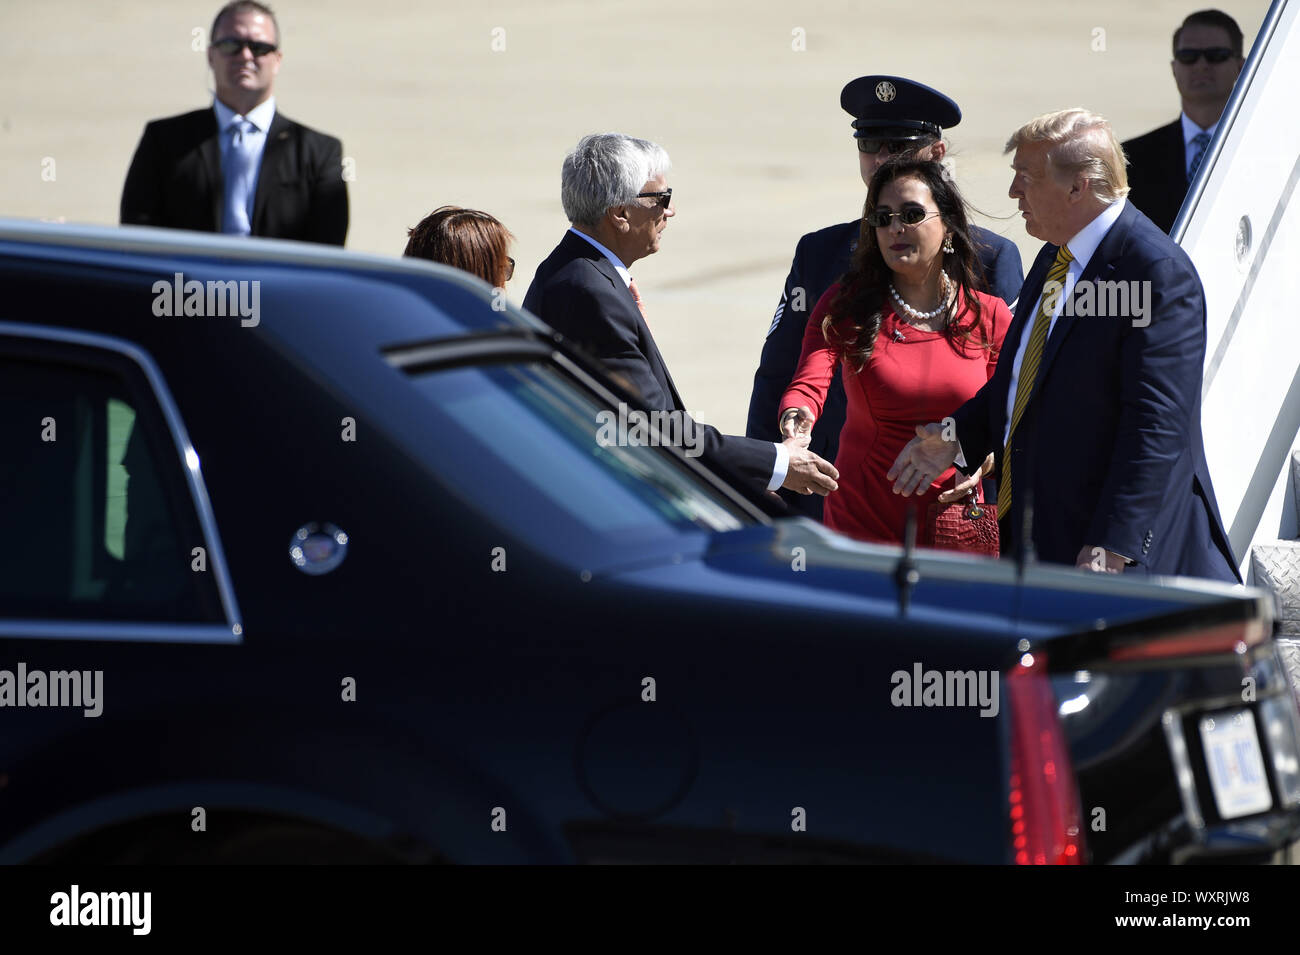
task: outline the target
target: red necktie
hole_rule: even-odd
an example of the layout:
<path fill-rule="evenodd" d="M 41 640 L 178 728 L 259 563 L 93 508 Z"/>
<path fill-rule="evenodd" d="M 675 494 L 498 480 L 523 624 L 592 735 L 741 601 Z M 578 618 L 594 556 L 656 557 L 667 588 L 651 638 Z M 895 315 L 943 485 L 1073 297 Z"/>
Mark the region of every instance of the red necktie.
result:
<path fill-rule="evenodd" d="M 643 302 L 638 290 L 634 279 L 629 275 L 629 289 L 637 306 L 643 317 L 648 322 Z"/>

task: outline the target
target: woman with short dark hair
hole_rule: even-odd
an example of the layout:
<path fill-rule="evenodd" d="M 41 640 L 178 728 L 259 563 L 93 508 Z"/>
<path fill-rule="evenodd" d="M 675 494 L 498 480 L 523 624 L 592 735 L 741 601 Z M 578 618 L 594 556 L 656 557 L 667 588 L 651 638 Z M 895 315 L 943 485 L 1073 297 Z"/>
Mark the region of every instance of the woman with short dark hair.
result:
<path fill-rule="evenodd" d="M 449 265 L 479 277 L 501 289 L 513 275 L 514 261 L 509 255 L 510 245 L 514 237 L 499 220 L 485 212 L 448 205 L 437 209 L 408 231 L 408 241 L 403 256 L 416 257 Z"/>

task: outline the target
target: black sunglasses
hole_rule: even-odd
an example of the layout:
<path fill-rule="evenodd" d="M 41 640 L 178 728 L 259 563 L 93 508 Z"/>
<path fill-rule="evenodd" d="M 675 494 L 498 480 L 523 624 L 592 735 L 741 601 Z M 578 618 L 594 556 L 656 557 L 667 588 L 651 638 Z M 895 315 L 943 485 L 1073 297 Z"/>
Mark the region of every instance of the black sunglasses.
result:
<path fill-rule="evenodd" d="M 644 192 L 637 195 L 638 198 L 645 197 L 658 199 L 657 205 L 666 210 L 669 208 L 673 190 L 671 188 L 660 192 Z"/>
<path fill-rule="evenodd" d="M 866 138 L 858 138 L 856 141 L 859 152 L 873 154 L 879 153 L 882 148 L 886 149 L 889 154 L 894 155 L 901 153 L 914 147 L 916 143 L 909 140 Z"/>
<path fill-rule="evenodd" d="M 512 280 L 515 269 L 515 260 L 511 257 L 507 257 L 508 266 L 505 278 L 507 281 Z"/>
<path fill-rule="evenodd" d="M 1185 65 L 1195 64 L 1203 55 L 1209 64 L 1221 64 L 1235 55 L 1231 48 L 1216 47 L 1214 48 L 1183 48 L 1175 51 L 1174 55 L 1178 62 Z"/>
<path fill-rule="evenodd" d="M 213 42 L 212 46 L 224 55 L 229 56 L 238 55 L 246 47 L 251 51 L 254 57 L 260 57 L 276 51 L 278 49 L 277 45 L 264 42 L 239 38 L 225 38 Z"/>
<path fill-rule="evenodd" d="M 898 217 L 903 224 L 909 226 L 917 225 L 929 218 L 943 214 L 939 212 L 930 213 L 924 207 L 917 205 L 911 205 L 898 212 L 893 212 L 880 208 L 874 209 L 864 217 L 869 226 L 876 228 L 885 228 L 890 225 L 894 217 Z"/>

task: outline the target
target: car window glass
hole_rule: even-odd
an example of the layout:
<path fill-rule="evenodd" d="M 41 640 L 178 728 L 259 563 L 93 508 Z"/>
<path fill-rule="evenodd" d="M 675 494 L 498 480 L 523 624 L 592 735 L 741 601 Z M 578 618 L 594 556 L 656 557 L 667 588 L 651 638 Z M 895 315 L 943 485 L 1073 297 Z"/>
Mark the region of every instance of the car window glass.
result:
<path fill-rule="evenodd" d="M 8 556 L 0 580 L 0 606 L 5 617 L 52 620 L 157 621 L 195 622 L 224 620 L 211 572 L 194 570 L 192 548 L 204 545 L 180 456 L 142 375 L 132 377 L 121 358 L 89 357 L 98 350 L 68 347 L 63 357 L 52 354 L 55 346 L 42 345 L 30 354 L 0 353 L 0 423 L 7 452 L 0 460 L 0 535 Z"/>
<path fill-rule="evenodd" d="M 537 364 L 457 368 L 416 374 L 415 383 L 432 401 L 443 422 L 431 431 L 451 454 L 462 448 L 469 456 L 467 475 L 506 475 L 548 504 L 549 510 L 592 533 L 629 540 L 659 536 L 686 529 L 733 530 L 752 519 L 673 461 L 664 449 L 599 440 L 601 407 L 553 367 Z"/>

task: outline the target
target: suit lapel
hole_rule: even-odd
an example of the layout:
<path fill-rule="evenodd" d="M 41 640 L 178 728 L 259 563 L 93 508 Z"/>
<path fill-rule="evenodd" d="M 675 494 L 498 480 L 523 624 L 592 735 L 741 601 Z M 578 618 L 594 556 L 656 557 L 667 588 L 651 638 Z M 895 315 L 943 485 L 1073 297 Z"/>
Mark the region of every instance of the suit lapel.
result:
<path fill-rule="evenodd" d="M 252 235 L 266 234 L 265 221 L 267 203 L 278 187 L 281 177 L 278 172 L 290 150 L 290 124 L 277 109 L 274 115 L 268 132 L 260 166 L 251 224 Z"/>
<path fill-rule="evenodd" d="M 212 231 L 220 233 L 222 224 L 222 207 L 224 199 L 224 179 L 221 168 L 221 132 L 218 128 L 214 109 L 208 109 L 208 121 L 211 132 L 202 140 L 199 150 L 202 166 L 207 179 L 210 210 L 212 218 Z"/>
<path fill-rule="evenodd" d="M 1035 261 L 1021 290 L 1013 320 L 1004 339 L 1003 354 L 1013 356 L 1019 348 L 1023 337 L 1036 314 L 1038 303 L 1041 297 L 1047 274 L 1055 257 L 1057 247 L 1045 245 Z"/>
<path fill-rule="evenodd" d="M 1115 261 L 1119 256 L 1126 240 L 1136 209 L 1131 203 L 1127 203 L 1117 219 L 1103 238 L 1074 287 L 1070 301 L 1059 316 L 1046 344 L 1040 366 L 1035 388 L 1043 381 L 1062 345 L 1079 320 L 1078 309 L 1074 306 L 1083 283 L 1106 279 L 1115 270 Z"/>
<path fill-rule="evenodd" d="M 684 406 L 663 358 L 629 288 L 618 273 L 614 266 L 606 257 L 584 240 L 576 239 L 595 254 L 595 262 L 598 270 L 618 292 L 625 295 L 631 304 L 630 314 L 633 318 L 639 340 L 654 373 L 670 396 L 675 409 L 684 411 Z"/>
<path fill-rule="evenodd" d="M 673 380 L 652 336 L 642 319 L 641 326 L 641 331 L 645 338 L 648 354 L 664 381 L 673 403 L 674 409 L 684 411 L 685 407 Z"/>
<path fill-rule="evenodd" d="M 1181 173 L 1174 185 L 1186 188 L 1187 150 L 1183 135 L 1181 118 L 1169 126 L 1170 133 L 1166 142 L 1168 169 Z"/>

